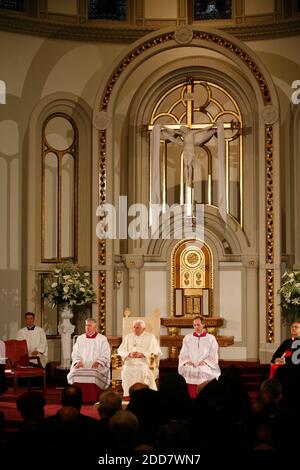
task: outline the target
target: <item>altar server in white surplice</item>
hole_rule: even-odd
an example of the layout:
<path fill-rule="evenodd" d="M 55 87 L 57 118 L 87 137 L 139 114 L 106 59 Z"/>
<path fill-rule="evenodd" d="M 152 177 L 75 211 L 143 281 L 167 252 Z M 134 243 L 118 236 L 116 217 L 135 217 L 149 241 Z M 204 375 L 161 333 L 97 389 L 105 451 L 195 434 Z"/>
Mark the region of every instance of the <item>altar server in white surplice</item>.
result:
<path fill-rule="evenodd" d="M 146 384 L 153 390 L 157 390 L 154 373 L 150 368 L 150 361 L 151 355 L 161 355 L 161 351 L 156 337 L 151 333 L 145 332 L 145 322 L 142 320 L 136 320 L 133 324 L 133 332 L 126 335 L 121 344 L 118 350 L 118 353 L 122 358 L 124 362 L 122 373 L 122 384 L 124 397 L 129 397 L 129 387 L 137 382 Z"/>
<path fill-rule="evenodd" d="M 34 356 L 38 356 L 40 360 L 42 366 L 45 367 L 48 361 L 48 346 L 45 331 L 40 327 L 35 325 L 35 314 L 31 312 L 27 312 L 25 315 L 25 327 L 20 329 L 17 333 L 16 340 L 26 340 L 27 344 L 28 352 L 29 356 L 31 356 L 31 361 Z"/>
<path fill-rule="evenodd" d="M 178 371 L 186 380 L 191 398 L 195 398 L 196 394 L 197 386 L 212 379 L 218 379 L 221 373 L 218 363 L 218 344 L 214 335 L 208 334 L 205 330 L 205 321 L 203 317 L 197 315 L 193 321 L 194 333 L 189 334 L 184 337 L 181 350 L 179 356 L 179 364 Z"/>
<path fill-rule="evenodd" d="M 73 348 L 71 368 L 67 378 L 69 384 L 77 383 L 86 384 L 95 384 L 99 389 L 103 390 L 109 387 L 110 383 L 110 369 L 111 353 L 109 344 L 107 338 L 97 332 L 97 323 L 94 319 L 90 318 L 85 321 L 85 333 L 79 336 Z"/>

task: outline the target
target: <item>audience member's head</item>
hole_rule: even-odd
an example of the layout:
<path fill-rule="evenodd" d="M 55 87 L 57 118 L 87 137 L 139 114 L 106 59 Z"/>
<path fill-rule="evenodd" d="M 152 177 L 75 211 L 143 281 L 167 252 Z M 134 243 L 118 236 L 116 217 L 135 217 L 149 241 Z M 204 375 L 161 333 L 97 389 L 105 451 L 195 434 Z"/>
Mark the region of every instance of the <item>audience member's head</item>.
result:
<path fill-rule="evenodd" d="M 80 413 L 78 409 L 73 406 L 64 406 L 58 410 L 56 415 L 57 419 L 57 423 L 68 426 L 71 425 L 79 419 Z"/>
<path fill-rule="evenodd" d="M 187 385 L 184 377 L 176 372 L 172 372 L 164 376 L 161 380 L 159 386 L 159 392 L 161 396 L 166 397 L 167 401 L 176 399 L 180 401 L 184 400 L 189 399 L 189 394 Z"/>
<path fill-rule="evenodd" d="M 217 379 L 211 379 L 205 386 L 198 394 L 195 400 L 194 405 L 194 410 L 193 419 L 197 421 L 200 415 L 203 419 L 204 415 L 206 420 L 210 416 L 214 416 L 218 415 L 223 412 L 224 408 L 224 398 L 220 383 Z"/>
<path fill-rule="evenodd" d="M 159 451 L 178 452 L 182 451 L 187 449 L 189 445 L 189 434 L 187 426 L 181 423 L 175 421 L 164 425 L 160 429 L 158 433 L 157 442 L 157 447 Z"/>
<path fill-rule="evenodd" d="M 253 401 L 251 405 L 252 415 L 257 419 L 261 419 L 273 414 L 276 410 L 278 406 L 278 400 L 275 400 L 273 393 L 266 389 L 260 391 L 256 398 Z"/>
<path fill-rule="evenodd" d="M 280 367 L 276 370 L 274 378 L 275 378 L 280 382 L 282 389 L 282 396 L 280 402 L 285 406 L 292 409 L 298 409 L 299 400 L 300 392 L 300 365 L 287 364 L 283 367 Z"/>
<path fill-rule="evenodd" d="M 185 421 L 189 420 L 191 408 L 191 401 L 188 390 L 187 384 L 183 376 L 175 372 L 166 375 L 161 379 L 158 390 L 161 410 L 162 420 L 166 423 L 172 420 L 180 420 Z"/>
<path fill-rule="evenodd" d="M 132 397 L 132 393 L 135 391 L 142 389 L 148 389 L 150 388 L 149 385 L 139 382 L 137 382 L 130 386 L 129 391 L 129 396 Z"/>
<path fill-rule="evenodd" d="M 66 385 L 63 390 L 62 392 L 61 399 L 61 403 L 63 407 L 67 406 L 76 408 L 80 411 L 82 404 L 82 392 L 80 388 L 74 385 Z"/>
<path fill-rule="evenodd" d="M 162 423 L 161 421 L 160 404 L 158 392 L 149 388 L 145 387 L 132 391 L 127 410 L 131 411 L 137 417 L 139 424 L 139 430 L 138 435 L 139 439 L 139 443 L 145 443 L 154 445 L 155 443 L 157 433 Z"/>
<path fill-rule="evenodd" d="M 44 415 L 44 408 L 46 403 L 45 398 L 42 392 L 34 391 L 26 392 L 19 395 L 16 402 L 17 406 L 17 409 L 20 413 L 24 421 L 28 421 L 37 420 L 43 419 Z"/>
<path fill-rule="evenodd" d="M 98 411 L 101 418 L 111 418 L 117 411 L 122 409 L 122 401 L 120 396 L 117 392 L 111 391 L 105 391 L 101 393 L 99 400 Z"/>
<path fill-rule="evenodd" d="M 112 417 L 109 422 L 109 425 L 112 445 L 114 449 L 124 450 L 128 450 L 132 449 L 136 446 L 137 442 L 137 435 L 139 427 L 138 419 L 131 411 L 127 410 L 118 410 Z"/>
<path fill-rule="evenodd" d="M 223 368 L 221 375 L 218 381 L 218 389 L 227 411 L 232 419 L 236 420 L 245 419 L 249 419 L 251 414 L 251 401 L 243 379 L 241 375 L 241 370 L 233 364 L 231 366 Z"/>
<path fill-rule="evenodd" d="M 271 378 L 273 379 L 267 379 L 261 384 L 260 391 L 263 392 L 268 392 L 271 394 L 275 401 L 279 401 L 281 399 L 282 393 L 282 388 L 281 383 L 275 378 Z"/>

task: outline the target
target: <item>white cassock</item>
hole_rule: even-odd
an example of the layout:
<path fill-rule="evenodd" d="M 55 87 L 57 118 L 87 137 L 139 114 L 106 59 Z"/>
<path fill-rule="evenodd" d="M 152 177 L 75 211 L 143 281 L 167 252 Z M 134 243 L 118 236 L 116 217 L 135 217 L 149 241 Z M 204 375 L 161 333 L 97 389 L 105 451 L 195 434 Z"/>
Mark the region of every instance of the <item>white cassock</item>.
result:
<path fill-rule="evenodd" d="M 72 357 L 72 362 L 69 374 L 67 376 L 68 384 L 79 383 L 91 383 L 97 385 L 102 390 L 104 390 L 110 386 L 110 372 L 111 350 L 107 339 L 105 336 L 98 333 L 96 337 L 87 337 L 85 333 L 78 337 L 73 348 Z M 75 366 L 80 361 L 82 362 L 84 367 L 76 369 Z M 98 368 L 93 369 L 92 364 L 97 361 L 99 364 Z"/>
<path fill-rule="evenodd" d="M 0 364 L 5 365 L 6 363 L 6 349 L 4 341 L 0 340 Z"/>
<path fill-rule="evenodd" d="M 153 390 L 157 390 L 155 379 L 156 378 L 153 372 L 150 368 L 150 359 L 152 354 L 157 355 L 161 355 L 161 351 L 156 337 L 152 333 L 144 332 L 138 336 L 132 333 L 126 335 L 118 349 L 118 353 L 122 358 L 124 362 L 123 368 L 121 373 L 124 396 L 128 396 L 130 386 L 138 382 L 146 384 Z M 128 355 L 134 352 L 142 353 L 146 357 L 140 358 L 129 358 Z"/>
<path fill-rule="evenodd" d="M 34 329 L 29 329 L 25 327 L 19 330 L 17 334 L 17 340 L 26 340 L 27 344 L 28 352 L 29 356 L 31 356 L 33 351 L 37 350 L 39 354 L 38 355 L 40 359 L 42 366 L 45 367 L 48 361 L 48 346 L 45 332 L 40 326 L 35 326 Z"/>
<path fill-rule="evenodd" d="M 217 379 L 220 375 L 220 369 L 218 363 L 218 344 L 214 336 L 210 334 L 201 337 L 197 337 L 190 333 L 184 337 L 181 350 L 179 356 L 179 364 L 178 371 L 185 379 L 188 384 L 200 384 L 208 380 Z M 205 365 L 195 367 L 187 364 L 190 361 L 197 365 L 199 362 L 204 361 Z"/>

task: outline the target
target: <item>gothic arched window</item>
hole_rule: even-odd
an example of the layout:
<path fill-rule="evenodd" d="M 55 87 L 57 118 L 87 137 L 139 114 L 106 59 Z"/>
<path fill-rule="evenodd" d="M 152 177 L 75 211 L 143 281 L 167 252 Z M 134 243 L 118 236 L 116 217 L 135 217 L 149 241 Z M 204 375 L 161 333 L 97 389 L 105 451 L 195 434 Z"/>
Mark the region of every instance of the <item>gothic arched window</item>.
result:
<path fill-rule="evenodd" d="M 68 116 L 62 113 L 55 113 L 45 120 L 42 131 L 42 249 L 42 262 L 59 262 L 65 260 L 75 261 L 77 257 L 77 194 L 78 178 L 77 174 L 78 160 L 78 130 L 73 120 Z"/>

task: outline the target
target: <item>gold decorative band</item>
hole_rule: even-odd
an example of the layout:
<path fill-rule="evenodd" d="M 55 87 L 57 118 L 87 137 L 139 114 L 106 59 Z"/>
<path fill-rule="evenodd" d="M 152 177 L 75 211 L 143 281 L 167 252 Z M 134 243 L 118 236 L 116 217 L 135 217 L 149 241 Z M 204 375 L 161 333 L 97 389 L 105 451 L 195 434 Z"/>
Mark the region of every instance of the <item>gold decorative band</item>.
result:
<path fill-rule="evenodd" d="M 106 131 L 99 131 L 99 147 L 98 170 L 98 192 L 99 190 L 98 198 L 99 204 L 105 203 L 106 197 Z M 98 275 L 98 311 L 99 329 L 100 333 L 105 333 L 106 305 L 106 271 L 100 271 Z M 106 240 L 98 240 L 98 264 L 101 266 L 105 266 L 106 262 Z"/>
<path fill-rule="evenodd" d="M 265 125 L 265 169 L 266 191 L 265 211 L 266 215 L 266 264 L 274 264 L 274 194 L 273 171 L 273 125 Z M 266 335 L 267 342 L 274 342 L 274 269 L 268 269 L 266 272 L 266 322 L 267 326 Z"/>
<path fill-rule="evenodd" d="M 99 326 L 99 332 L 102 334 L 106 333 L 105 332 L 105 328 L 106 310 L 106 271 L 99 271 L 98 276 L 98 304 Z"/>
<path fill-rule="evenodd" d="M 267 342 L 271 343 L 274 342 L 274 270 L 269 268 L 266 272 L 266 322 Z"/>

